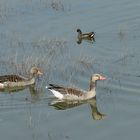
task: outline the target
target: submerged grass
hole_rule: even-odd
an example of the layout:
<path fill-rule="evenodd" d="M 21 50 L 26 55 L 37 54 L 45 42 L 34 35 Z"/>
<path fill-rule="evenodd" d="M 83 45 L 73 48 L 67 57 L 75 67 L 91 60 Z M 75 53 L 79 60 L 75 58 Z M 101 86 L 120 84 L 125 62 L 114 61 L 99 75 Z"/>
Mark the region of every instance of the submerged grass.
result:
<path fill-rule="evenodd" d="M 54 68 L 60 60 L 64 58 L 67 50 L 67 41 L 62 39 L 46 39 L 40 40 L 42 39 L 38 40 L 39 41 L 29 43 L 28 42 L 28 46 L 26 46 L 27 44 L 26 42 L 21 42 L 18 40 L 17 39 L 16 47 L 12 45 L 11 47 L 15 50 L 15 53 L 11 55 L 1 57 L 0 61 L 0 65 L 1 71 L 0 70 L 1 75 L 12 74 L 19 74 L 27 77 L 29 75 L 29 71 L 32 66 L 34 65 L 39 67 L 42 68 L 44 73 L 43 76 L 38 78 L 37 81 L 37 90 L 38 88 L 41 92 L 46 88 L 44 88 L 51 79 L 51 78 L 55 78 L 53 77 L 54 73 Z M 28 48 L 26 47 L 30 47 L 30 49 L 26 49 Z M 14 38 L 14 42 L 16 42 L 15 40 Z M 10 43 L 11 45 L 11 40 Z"/>
<path fill-rule="evenodd" d="M 27 15 L 31 15 L 37 13 L 38 13 L 43 10 L 44 11 L 53 11 L 51 10 L 58 12 L 66 12 L 71 10 L 70 6 L 65 4 L 64 1 L 60 0 L 33 0 L 35 1 L 30 0 L 26 0 L 22 1 L 22 0 L 17 1 L 17 2 L 15 5 L 14 3 L 2 0 L 1 2 L 0 0 L 0 24 L 4 24 L 8 23 L 8 20 L 11 20 L 13 18 L 18 18 L 16 19 L 20 20 L 22 16 Z M 17 6 L 18 5 L 20 6 Z"/>
<path fill-rule="evenodd" d="M 11 49 L 12 51 L 11 55 L 5 56 L 0 59 L 0 65 L 1 71 L 0 69 L 1 74 L 19 74 L 24 76 L 28 76 L 30 68 L 34 65 L 39 67 L 43 69 L 44 73 L 44 75 L 38 78 L 37 81 L 37 89 L 41 92 L 46 92 L 45 86 L 49 84 L 51 82 L 58 84 L 76 85 L 76 86 L 80 84 L 84 80 L 82 79 L 85 75 L 89 81 L 89 77 L 100 67 L 96 59 L 92 56 L 90 56 L 83 51 L 84 50 L 79 49 L 79 53 L 77 50 L 77 55 L 73 54 L 73 49 L 69 44 L 68 40 L 64 38 L 48 38 L 44 37 L 44 36 L 40 38 L 35 40 L 31 40 L 30 42 L 26 42 L 20 39 L 21 38 L 17 36 L 16 32 L 12 37 L 11 35 L 6 37 L 9 43 L 7 47 Z M 6 50 L 8 51 L 5 52 L 9 54 L 10 51 Z"/>

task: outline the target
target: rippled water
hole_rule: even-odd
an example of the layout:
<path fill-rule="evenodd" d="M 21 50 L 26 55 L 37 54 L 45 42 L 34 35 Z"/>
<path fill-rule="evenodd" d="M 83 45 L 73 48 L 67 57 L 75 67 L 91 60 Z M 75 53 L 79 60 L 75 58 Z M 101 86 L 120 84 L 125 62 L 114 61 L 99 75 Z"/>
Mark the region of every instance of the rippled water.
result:
<path fill-rule="evenodd" d="M 131 0 L 120 0 L 116 1 L 108 0 L 101 1 L 89 0 L 72 0 L 68 1 L 60 0 L 9 0 L 0 0 L 0 75 L 15 73 L 26 75 L 31 66 L 35 64 L 44 70 L 44 76 L 38 78 L 36 85 L 33 89 L 28 88 L 15 92 L 0 92 L 0 133 L 1 139 L 5 140 L 14 139 L 41 140 L 45 139 L 50 140 L 86 140 L 105 140 L 114 139 L 112 140 L 125 139 L 130 140 L 139 138 L 140 120 L 140 113 L 139 109 L 140 103 L 140 94 L 139 90 L 140 76 L 139 70 L 140 68 L 140 57 L 139 53 L 140 49 L 139 45 L 140 29 L 140 4 L 139 0 L 129 1 Z M 87 89 L 89 85 L 89 80 L 92 73 L 101 73 L 107 77 L 107 80 L 103 82 L 98 82 L 97 89 L 97 98 L 89 102 L 79 103 L 63 103 L 54 101 L 51 97 L 51 93 L 44 88 L 49 83 L 54 83 L 69 86 L 75 86 L 83 89 Z M 95 31 L 95 42 L 91 42 L 83 40 L 81 44 L 77 44 L 77 28 L 79 28 L 84 32 Z"/>

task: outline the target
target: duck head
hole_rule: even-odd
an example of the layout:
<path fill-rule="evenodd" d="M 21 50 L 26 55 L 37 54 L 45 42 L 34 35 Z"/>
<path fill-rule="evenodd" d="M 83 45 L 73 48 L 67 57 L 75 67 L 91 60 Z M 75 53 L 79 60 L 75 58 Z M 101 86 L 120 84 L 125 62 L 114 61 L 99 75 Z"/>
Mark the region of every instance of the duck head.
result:
<path fill-rule="evenodd" d="M 79 29 L 77 29 L 77 32 L 81 34 L 82 34 L 82 31 Z"/>

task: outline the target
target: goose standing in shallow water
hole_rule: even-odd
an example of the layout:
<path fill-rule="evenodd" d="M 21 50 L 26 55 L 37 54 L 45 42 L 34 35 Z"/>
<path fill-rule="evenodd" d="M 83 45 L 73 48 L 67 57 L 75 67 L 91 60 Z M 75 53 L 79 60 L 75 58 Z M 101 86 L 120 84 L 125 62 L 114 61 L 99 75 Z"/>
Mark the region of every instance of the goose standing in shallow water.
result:
<path fill-rule="evenodd" d="M 38 75 L 42 75 L 43 74 L 41 69 L 40 69 L 36 67 L 32 67 L 30 71 L 30 75 L 29 78 L 24 77 L 19 75 L 6 75 L 0 76 L 0 89 L 9 88 L 17 87 L 21 87 L 31 85 L 35 83 L 35 79 Z"/>
<path fill-rule="evenodd" d="M 60 86 L 58 85 L 50 84 L 50 86 L 49 87 L 45 87 L 49 90 L 54 94 L 54 96 L 60 99 L 67 100 L 87 100 L 92 98 L 96 96 L 96 82 L 99 80 L 103 80 L 107 79 L 105 77 L 100 75 L 101 74 L 93 74 L 91 77 L 90 83 L 90 87 L 88 91 L 83 90 L 75 88 L 67 87 Z"/>

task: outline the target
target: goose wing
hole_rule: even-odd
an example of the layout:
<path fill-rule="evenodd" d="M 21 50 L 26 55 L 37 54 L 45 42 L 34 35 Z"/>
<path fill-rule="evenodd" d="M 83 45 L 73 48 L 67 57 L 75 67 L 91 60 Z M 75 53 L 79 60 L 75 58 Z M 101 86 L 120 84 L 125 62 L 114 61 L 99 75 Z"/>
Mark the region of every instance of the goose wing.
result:
<path fill-rule="evenodd" d="M 65 87 L 53 84 L 48 84 L 51 86 L 49 87 L 48 88 L 48 89 L 57 91 L 58 92 L 64 95 L 68 94 L 71 95 L 81 96 L 86 92 L 84 90 L 76 89 L 78 88 Z"/>
<path fill-rule="evenodd" d="M 3 75 L 5 76 L 0 76 L 0 83 L 9 82 L 17 82 L 25 80 L 25 78 L 18 75 Z"/>

